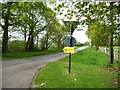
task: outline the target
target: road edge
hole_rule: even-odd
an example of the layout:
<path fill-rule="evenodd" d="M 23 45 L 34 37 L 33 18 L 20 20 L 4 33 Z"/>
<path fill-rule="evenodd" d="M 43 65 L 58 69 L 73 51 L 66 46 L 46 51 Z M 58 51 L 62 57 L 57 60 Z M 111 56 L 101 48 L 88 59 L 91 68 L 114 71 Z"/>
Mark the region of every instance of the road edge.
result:
<path fill-rule="evenodd" d="M 45 64 L 37 70 L 38 71 L 34 74 L 33 79 L 33 81 L 31 83 L 30 88 L 34 88 L 35 86 L 35 79 L 40 69 L 45 67 L 49 62 Z M 81 50 L 75 49 L 78 50 L 74 53 L 78 53 L 76 52 L 81 51 L 89 47 L 90 46 L 87 46 Z M 68 55 L 64 57 L 62 58 L 64 58 L 68 56 Z M 55 61 L 61 60 L 59 59 Z M 53 62 L 55 62 L 54 60 Z"/>

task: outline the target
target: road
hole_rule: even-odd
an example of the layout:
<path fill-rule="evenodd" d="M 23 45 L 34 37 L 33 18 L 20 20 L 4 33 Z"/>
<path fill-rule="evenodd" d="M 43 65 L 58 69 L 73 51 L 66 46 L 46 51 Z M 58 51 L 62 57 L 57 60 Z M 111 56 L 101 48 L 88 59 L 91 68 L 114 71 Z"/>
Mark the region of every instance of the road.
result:
<path fill-rule="evenodd" d="M 52 62 L 64 57 L 68 55 L 69 54 L 66 54 L 62 52 L 60 53 L 51 54 L 47 55 L 37 56 L 26 58 L 18 59 L 14 60 L 10 60 L 2 61 L 2 88 L 30 88 L 34 77 L 38 70 L 44 66 L 49 62 Z M 86 46 L 84 47 L 83 47 L 76 49 L 75 53 L 76 52 L 82 50 L 88 47 Z"/>

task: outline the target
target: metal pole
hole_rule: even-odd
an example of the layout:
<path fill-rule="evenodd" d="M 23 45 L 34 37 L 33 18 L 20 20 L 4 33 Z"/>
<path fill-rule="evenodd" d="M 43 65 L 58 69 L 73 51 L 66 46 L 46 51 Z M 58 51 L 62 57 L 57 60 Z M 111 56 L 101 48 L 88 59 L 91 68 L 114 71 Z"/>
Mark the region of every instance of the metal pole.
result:
<path fill-rule="evenodd" d="M 71 25 L 70 36 L 70 47 L 72 47 L 72 36 L 73 28 L 73 24 Z M 71 71 L 71 56 L 72 56 L 70 52 L 69 54 L 69 74 Z"/>
<path fill-rule="evenodd" d="M 71 53 L 69 53 L 69 74 L 71 71 Z"/>

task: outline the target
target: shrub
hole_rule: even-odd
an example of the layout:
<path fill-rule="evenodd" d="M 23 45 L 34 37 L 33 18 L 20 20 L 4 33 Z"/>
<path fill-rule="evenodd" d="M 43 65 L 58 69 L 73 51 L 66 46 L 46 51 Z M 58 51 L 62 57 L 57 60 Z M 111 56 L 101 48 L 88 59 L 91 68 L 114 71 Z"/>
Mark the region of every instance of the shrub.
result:
<path fill-rule="evenodd" d="M 8 52 L 23 52 L 25 49 L 25 42 L 21 40 L 16 40 L 12 41 L 9 41 L 8 44 Z"/>

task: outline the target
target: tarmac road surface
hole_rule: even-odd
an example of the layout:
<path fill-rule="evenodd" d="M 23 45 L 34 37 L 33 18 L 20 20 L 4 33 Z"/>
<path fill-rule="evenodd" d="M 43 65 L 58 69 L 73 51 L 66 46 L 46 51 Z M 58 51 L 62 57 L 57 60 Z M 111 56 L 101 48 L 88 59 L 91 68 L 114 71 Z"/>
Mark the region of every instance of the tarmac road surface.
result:
<path fill-rule="evenodd" d="M 38 70 L 39 69 L 41 68 L 49 62 L 52 62 L 57 60 L 66 56 L 67 56 L 69 55 L 62 52 L 58 53 L 52 54 L 47 55 L 37 56 L 25 58 L 13 60 L 10 60 L 2 61 L 2 88 L 30 88 L 34 77 Z M 88 47 L 89 46 L 84 46 L 86 47 L 83 47 L 76 49 L 75 53 L 76 52 L 82 50 Z"/>

